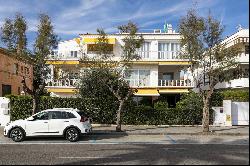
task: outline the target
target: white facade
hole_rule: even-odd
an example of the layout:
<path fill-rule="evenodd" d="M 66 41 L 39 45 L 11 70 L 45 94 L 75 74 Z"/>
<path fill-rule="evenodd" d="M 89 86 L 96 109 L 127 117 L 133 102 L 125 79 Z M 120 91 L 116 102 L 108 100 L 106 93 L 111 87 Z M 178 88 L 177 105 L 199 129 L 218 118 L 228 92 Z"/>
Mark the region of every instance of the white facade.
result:
<path fill-rule="evenodd" d="M 10 100 L 8 98 L 4 97 L 0 97 L 0 126 L 5 126 L 6 124 L 10 122 Z"/>
<path fill-rule="evenodd" d="M 223 107 L 215 107 L 211 108 L 214 110 L 214 125 L 220 126 L 224 126 L 243 125 L 249 125 L 249 102 L 233 102 L 230 100 L 224 100 L 223 103 Z"/>
<path fill-rule="evenodd" d="M 188 65 L 190 64 L 188 59 L 180 59 L 178 55 L 180 51 L 180 41 L 181 37 L 179 33 L 175 33 L 172 29 L 168 29 L 168 33 L 140 33 L 143 37 L 145 42 L 137 52 L 137 53 L 142 59 L 134 61 L 132 68 L 130 69 L 131 73 L 127 78 L 127 80 L 132 88 L 136 88 L 140 91 L 134 95 L 143 96 L 158 96 L 162 93 L 180 93 L 187 92 L 193 85 L 184 69 L 187 69 Z M 51 55 L 48 60 L 48 64 L 50 64 L 51 71 L 50 78 L 47 82 L 47 88 L 49 92 L 53 92 L 53 96 L 68 97 L 74 95 L 73 91 L 78 81 L 78 76 L 81 76 L 81 71 L 85 69 L 79 60 L 85 56 L 90 57 L 96 56 L 95 51 L 91 50 L 91 45 L 94 45 L 98 35 L 96 34 L 82 34 L 79 38 L 59 43 L 57 54 Z M 126 34 L 111 34 L 107 36 L 112 46 L 112 54 L 114 54 L 114 60 L 120 60 L 122 55 L 122 47 L 124 44 L 123 39 Z"/>
<path fill-rule="evenodd" d="M 236 88 L 249 88 L 249 29 L 240 29 L 239 31 L 232 35 L 228 37 L 224 40 L 223 39 L 222 44 L 226 44 L 226 48 L 238 46 L 240 52 L 238 56 L 235 60 L 239 63 L 240 67 L 243 72 L 244 73 L 240 76 L 233 78 L 228 82 L 225 82 L 219 83 L 215 85 L 215 89 L 219 89 Z M 196 72 L 196 77 L 199 78 L 203 78 L 203 76 L 201 74 L 201 69 L 197 69 Z M 204 85 L 202 88 L 206 89 L 208 85 Z M 192 89 L 195 91 L 198 89 Z"/>

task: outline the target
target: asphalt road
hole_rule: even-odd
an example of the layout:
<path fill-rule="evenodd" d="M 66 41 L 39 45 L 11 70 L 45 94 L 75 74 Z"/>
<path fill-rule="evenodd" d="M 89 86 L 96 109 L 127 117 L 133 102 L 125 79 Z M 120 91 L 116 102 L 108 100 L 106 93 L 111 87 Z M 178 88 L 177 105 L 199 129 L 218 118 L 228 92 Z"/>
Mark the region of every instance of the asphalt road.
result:
<path fill-rule="evenodd" d="M 80 164 L 84 165 L 89 164 L 121 165 L 134 164 L 152 165 L 157 164 L 163 165 L 168 164 L 174 165 L 179 164 L 193 164 L 191 165 L 215 164 L 238 165 L 249 164 L 249 145 L 245 144 L 239 145 L 217 144 L 139 144 L 86 144 L 71 143 L 67 144 L 0 144 L 0 165 L 7 165 L 15 164 L 22 165 L 33 165 L 42 164 L 46 165 L 57 164 L 63 164 L 67 165 Z"/>
<path fill-rule="evenodd" d="M 20 165 L 61 164 L 69 165 L 74 164 L 110 164 L 114 165 L 141 164 L 147 165 L 154 164 L 193 164 L 191 165 L 225 164 L 236 165 L 249 164 L 249 136 L 231 136 L 201 135 L 112 135 L 87 135 L 81 138 L 79 142 L 73 143 L 67 141 L 63 138 L 37 138 L 31 137 L 20 143 L 16 143 L 5 137 L 0 137 L 0 165 L 7 165 L 16 164 Z"/>

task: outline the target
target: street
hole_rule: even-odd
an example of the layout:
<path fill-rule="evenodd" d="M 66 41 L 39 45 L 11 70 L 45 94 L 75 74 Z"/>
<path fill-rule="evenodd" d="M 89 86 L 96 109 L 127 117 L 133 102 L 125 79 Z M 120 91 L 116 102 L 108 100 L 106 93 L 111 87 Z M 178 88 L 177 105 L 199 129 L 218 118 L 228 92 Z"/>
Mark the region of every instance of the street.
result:
<path fill-rule="evenodd" d="M 0 138 L 0 165 L 17 164 L 27 165 L 54 164 L 63 164 L 67 165 L 76 164 L 106 164 L 110 165 L 143 164 L 147 165 L 154 164 L 175 164 L 191 164 L 195 165 L 206 164 L 225 164 L 236 165 L 249 164 L 249 136 L 227 136 L 205 135 L 120 135 L 107 135 L 89 135 L 82 137 L 80 141 L 75 143 L 68 142 L 63 138 L 28 138 L 24 141 L 20 143 L 16 143 L 7 138 Z"/>
<path fill-rule="evenodd" d="M 32 165 L 42 164 L 46 165 L 57 164 L 64 164 L 68 165 L 79 164 L 110 164 L 114 165 L 137 164 L 143 164 L 147 165 L 156 164 L 193 164 L 197 165 L 206 164 L 217 164 L 236 165 L 249 164 L 249 146 L 247 145 L 203 144 L 171 144 L 167 145 L 151 144 L 88 144 L 77 144 L 41 144 L 33 145 L 35 144 L 27 145 L 18 144 L 10 145 L 1 145 L 0 158 L 0 164 L 3 165 L 13 164 Z"/>

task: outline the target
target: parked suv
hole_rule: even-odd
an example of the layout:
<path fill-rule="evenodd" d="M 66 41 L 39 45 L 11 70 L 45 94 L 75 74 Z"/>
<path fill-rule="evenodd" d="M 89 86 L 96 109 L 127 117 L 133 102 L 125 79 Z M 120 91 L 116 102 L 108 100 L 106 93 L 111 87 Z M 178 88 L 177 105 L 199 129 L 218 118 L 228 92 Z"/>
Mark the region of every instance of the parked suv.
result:
<path fill-rule="evenodd" d="M 92 127 L 91 125 L 90 118 L 86 116 L 84 112 L 77 110 L 79 109 L 67 108 L 53 108 L 55 109 L 50 109 L 39 112 L 28 118 L 23 120 L 17 120 L 7 124 L 4 129 L 4 136 L 11 138 L 13 141 L 18 142 L 23 141 L 26 136 L 64 136 L 68 140 L 72 142 L 78 141 L 80 135 L 84 133 L 88 133 L 92 131 Z"/>

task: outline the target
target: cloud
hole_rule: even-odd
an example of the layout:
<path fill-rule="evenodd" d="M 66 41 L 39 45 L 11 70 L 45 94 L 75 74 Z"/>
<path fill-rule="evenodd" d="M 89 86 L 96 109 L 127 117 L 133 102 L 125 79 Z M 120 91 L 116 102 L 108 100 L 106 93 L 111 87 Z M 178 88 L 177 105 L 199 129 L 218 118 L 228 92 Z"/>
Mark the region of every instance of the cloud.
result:
<path fill-rule="evenodd" d="M 8 1 L 4 0 L 0 0 L 0 23 L 2 24 L 6 17 L 13 17 L 16 11 L 22 12 L 28 21 L 29 33 L 33 33 L 37 30 L 38 18 L 38 13 L 44 12 L 48 13 L 51 17 L 56 33 L 58 33 L 60 37 L 64 38 L 65 37 L 76 36 L 81 33 L 95 33 L 97 28 L 103 28 L 108 33 L 112 33 L 117 32 L 117 25 L 125 24 L 130 20 L 136 23 L 140 28 L 145 29 L 162 28 L 158 25 L 163 24 L 166 19 L 167 23 L 177 24 L 180 17 L 185 15 L 187 10 L 194 6 L 195 2 L 197 1 L 196 7 L 200 16 L 206 16 L 208 13 L 208 9 L 212 7 L 212 12 L 219 18 L 221 22 L 226 23 L 238 21 L 237 18 L 241 20 L 236 16 L 244 14 L 242 11 L 235 12 L 235 16 L 229 17 L 227 11 L 229 11 L 228 6 L 233 5 L 228 3 L 227 0 L 177 0 L 173 1 L 169 0 L 113 0 L 76 0 L 72 1 L 64 0 L 45 0 L 41 1 L 37 0 L 21 0 L 23 1 L 16 0 Z M 235 3 L 239 4 L 237 0 L 235 0 Z M 229 2 L 234 2 L 233 0 Z M 245 16 L 244 18 L 249 18 Z"/>

